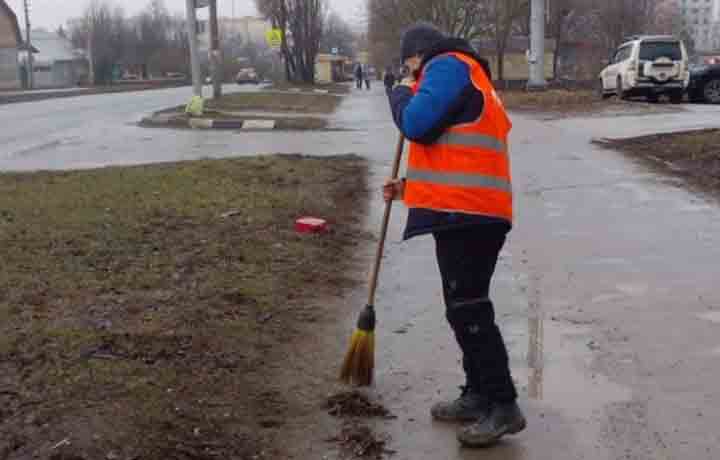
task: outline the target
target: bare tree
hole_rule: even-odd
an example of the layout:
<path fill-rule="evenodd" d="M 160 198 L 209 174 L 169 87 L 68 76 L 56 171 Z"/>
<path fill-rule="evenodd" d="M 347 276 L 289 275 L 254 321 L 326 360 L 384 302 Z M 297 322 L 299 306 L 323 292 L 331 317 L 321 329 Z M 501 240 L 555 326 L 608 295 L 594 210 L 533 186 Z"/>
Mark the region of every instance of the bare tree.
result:
<path fill-rule="evenodd" d="M 68 22 L 68 34 L 75 48 L 88 49 L 95 71 L 95 84 L 103 84 L 112 83 L 114 70 L 118 68 L 127 69 L 137 67 L 144 77 L 149 77 L 151 73 L 186 72 L 189 53 L 187 35 L 184 29 L 184 19 L 180 16 L 170 16 L 162 0 L 151 0 L 145 11 L 134 17 L 128 18 L 121 7 L 111 0 L 92 0 L 86 10 L 83 19 Z"/>
<path fill-rule="evenodd" d="M 498 62 L 499 78 L 504 78 L 504 58 L 511 36 L 522 30 L 522 25 L 526 24 L 529 7 L 529 0 L 368 0 L 369 36 L 373 49 L 388 54 L 393 47 L 397 47 L 403 30 L 413 23 L 420 21 L 433 23 L 449 35 L 471 40 L 482 38 L 492 40 Z"/>
<path fill-rule="evenodd" d="M 505 53 L 512 35 L 522 27 L 522 23 L 526 21 L 529 14 L 530 4 L 529 0 L 485 0 L 485 7 L 484 12 L 487 16 L 487 24 L 490 24 L 491 29 L 489 32 L 493 38 L 495 45 L 495 55 L 497 58 L 498 80 L 504 81 L 505 77 Z"/>
<path fill-rule="evenodd" d="M 481 36 L 484 32 L 483 21 L 487 14 L 487 2 L 475 0 L 368 0 L 368 10 L 370 21 L 380 33 L 382 29 L 397 35 L 397 31 L 402 30 L 411 24 L 420 21 L 430 22 L 450 35 L 472 40 Z"/>
<path fill-rule="evenodd" d="M 348 23 L 340 16 L 332 11 L 328 16 L 325 22 L 324 32 L 320 42 L 320 47 L 323 52 L 327 53 L 331 52 L 333 48 L 339 49 L 340 54 L 353 58 L 356 54 L 355 45 L 356 37 Z"/>
<path fill-rule="evenodd" d="M 322 37 L 326 5 L 324 0 L 256 0 L 256 5 L 260 13 L 272 22 L 273 26 L 281 30 L 282 34 L 281 51 L 285 59 L 286 76 L 289 81 L 301 81 L 307 83 L 314 83 L 315 77 L 315 61 L 320 48 L 320 41 Z"/>

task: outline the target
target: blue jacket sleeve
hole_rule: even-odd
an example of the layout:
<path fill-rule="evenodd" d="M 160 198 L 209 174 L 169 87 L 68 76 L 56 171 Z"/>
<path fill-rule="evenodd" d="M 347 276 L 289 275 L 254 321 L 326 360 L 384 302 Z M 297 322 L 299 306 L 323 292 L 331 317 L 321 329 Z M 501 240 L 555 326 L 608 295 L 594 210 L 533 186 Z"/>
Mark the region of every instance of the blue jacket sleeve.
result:
<path fill-rule="evenodd" d="M 408 87 L 400 86 L 393 91 L 390 101 L 394 119 L 396 124 L 403 134 L 410 140 L 424 143 L 430 133 L 439 131 L 458 107 L 458 101 L 471 83 L 468 66 L 461 61 L 451 56 L 443 56 L 431 61 L 426 68 L 422 82 L 418 91 L 414 96 Z"/>

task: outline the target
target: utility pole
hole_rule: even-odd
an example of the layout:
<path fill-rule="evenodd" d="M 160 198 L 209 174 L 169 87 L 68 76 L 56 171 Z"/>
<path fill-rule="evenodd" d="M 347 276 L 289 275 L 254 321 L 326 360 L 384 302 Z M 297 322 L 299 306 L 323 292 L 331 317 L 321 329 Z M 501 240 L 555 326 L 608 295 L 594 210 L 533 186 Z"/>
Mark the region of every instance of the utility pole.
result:
<path fill-rule="evenodd" d="M 88 16 L 87 21 L 87 50 L 89 81 L 88 83 L 92 86 L 96 85 L 95 84 L 95 74 L 94 63 L 93 44 L 94 22 L 93 18 Z"/>
<path fill-rule="evenodd" d="M 28 89 L 32 89 L 34 86 L 34 73 L 33 54 L 31 40 L 30 6 L 30 0 L 24 0 L 24 7 L 26 27 L 26 37 L 27 59 L 27 79 Z"/>
<path fill-rule="evenodd" d="M 222 86 L 223 78 L 219 31 L 217 4 L 217 0 L 209 0 L 209 17 L 210 39 L 210 48 L 209 57 L 211 68 L 213 87 L 213 99 L 219 99 L 222 95 Z"/>
<path fill-rule="evenodd" d="M 190 48 L 191 74 L 192 74 L 193 92 L 194 96 L 202 97 L 202 87 L 200 63 L 198 52 L 197 31 L 198 33 L 196 13 L 196 0 L 186 0 L 187 14 L 187 25 L 188 37 Z"/>
<path fill-rule="evenodd" d="M 529 61 L 529 79 L 527 87 L 528 90 L 542 91 L 547 88 L 547 83 L 545 79 L 545 26 L 546 17 L 545 12 L 546 4 L 546 0 L 532 0 L 531 7 L 531 37 Z"/>

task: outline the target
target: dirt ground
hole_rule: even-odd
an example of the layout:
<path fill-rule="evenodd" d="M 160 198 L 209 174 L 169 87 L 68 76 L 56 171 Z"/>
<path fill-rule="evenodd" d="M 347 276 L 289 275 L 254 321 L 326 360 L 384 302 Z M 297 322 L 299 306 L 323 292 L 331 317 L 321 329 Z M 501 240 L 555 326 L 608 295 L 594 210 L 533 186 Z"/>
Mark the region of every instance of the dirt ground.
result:
<path fill-rule="evenodd" d="M 573 116 L 599 114 L 611 112 L 630 112 L 634 114 L 651 113 L 665 113 L 681 110 L 681 106 L 666 104 L 650 104 L 644 101 L 622 101 L 614 97 L 604 100 L 595 91 L 585 90 L 570 90 L 553 89 L 543 92 L 530 92 L 517 90 L 503 91 L 499 93 L 506 107 L 510 110 L 525 112 L 540 113 L 558 116 L 567 115 Z"/>
<path fill-rule="evenodd" d="M 307 353 L 323 330 L 337 324 L 339 312 L 332 308 L 346 289 L 355 284 L 356 247 L 367 237 L 360 228 L 367 201 L 367 163 L 353 156 L 318 159 L 296 156 L 273 156 L 72 172 L 0 175 L 0 373 L 0 459 L 145 460 L 193 459 L 277 460 L 290 458 L 284 442 L 288 431 L 303 431 L 293 421 L 326 411 L 326 391 L 339 363 L 321 361 Z M 299 235 L 293 230 L 294 219 L 304 214 L 328 217 L 332 231 L 321 235 Z"/>
<path fill-rule="evenodd" d="M 651 166 L 655 170 L 667 175 L 680 178 L 693 188 L 707 193 L 720 199 L 720 130 L 712 129 L 677 133 L 646 136 L 629 139 L 597 141 L 600 144 L 618 150 L 632 158 Z"/>

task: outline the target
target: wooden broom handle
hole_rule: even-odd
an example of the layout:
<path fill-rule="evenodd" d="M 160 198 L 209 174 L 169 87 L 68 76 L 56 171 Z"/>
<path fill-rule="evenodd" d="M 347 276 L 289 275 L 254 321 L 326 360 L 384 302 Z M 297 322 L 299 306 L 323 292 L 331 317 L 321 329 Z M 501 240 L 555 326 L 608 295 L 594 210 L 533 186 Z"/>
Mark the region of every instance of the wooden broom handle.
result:
<path fill-rule="evenodd" d="M 374 305 L 379 275 L 389 224 L 393 201 L 391 200 L 386 203 L 378 246 L 373 268 L 371 272 L 369 287 L 368 306 Z M 398 140 L 392 172 L 392 179 L 397 179 L 399 172 L 404 147 L 405 137 L 400 133 Z"/>

